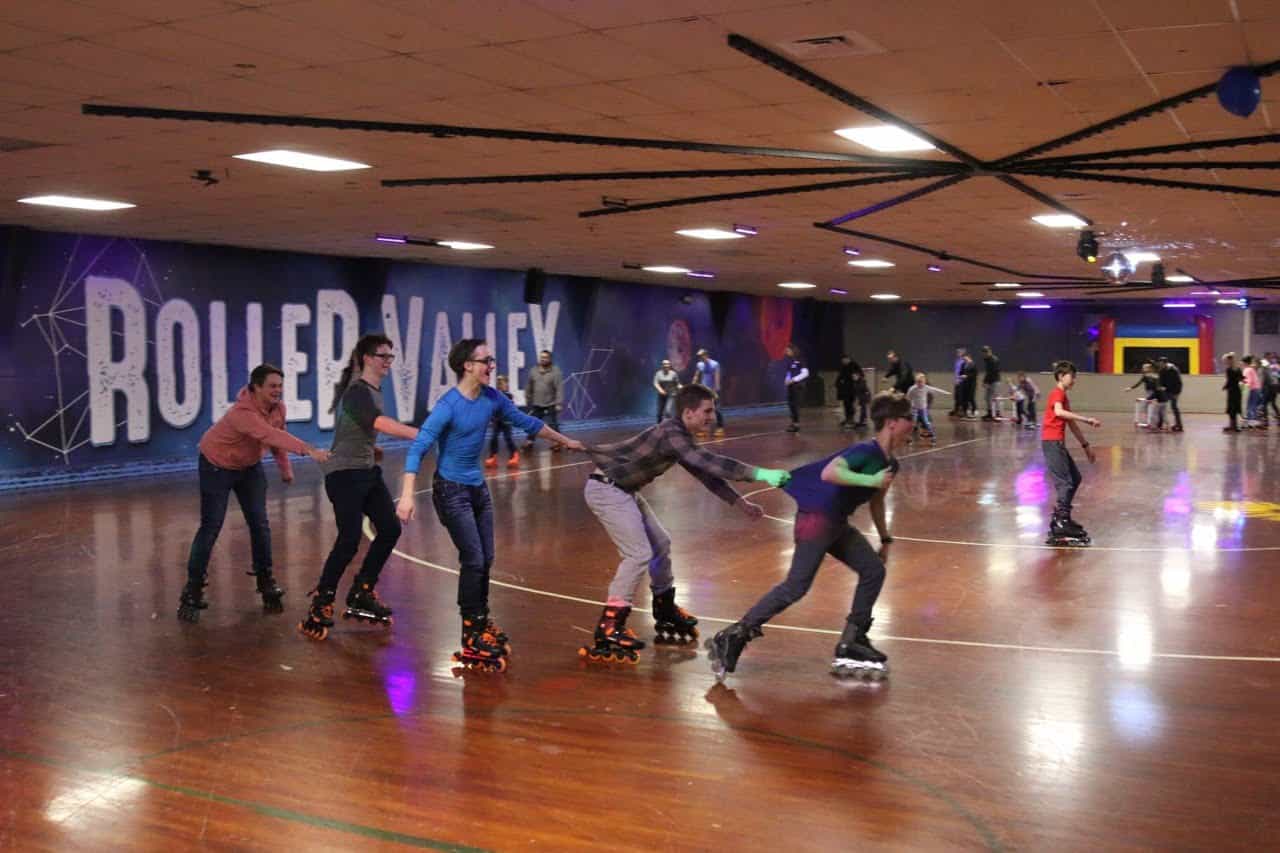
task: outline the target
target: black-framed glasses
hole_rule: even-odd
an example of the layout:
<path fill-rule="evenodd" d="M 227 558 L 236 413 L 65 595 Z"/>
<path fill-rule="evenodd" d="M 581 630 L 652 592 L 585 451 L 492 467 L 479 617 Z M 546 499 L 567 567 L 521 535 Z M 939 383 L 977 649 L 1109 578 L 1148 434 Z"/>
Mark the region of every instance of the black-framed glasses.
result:
<path fill-rule="evenodd" d="M 372 357 L 380 359 L 385 363 L 389 363 L 393 362 L 395 357 L 394 353 L 372 353 Z"/>
<path fill-rule="evenodd" d="M 481 359 L 467 359 L 468 363 L 481 363 L 489 366 L 493 366 L 497 364 L 497 358 L 491 355 Z"/>

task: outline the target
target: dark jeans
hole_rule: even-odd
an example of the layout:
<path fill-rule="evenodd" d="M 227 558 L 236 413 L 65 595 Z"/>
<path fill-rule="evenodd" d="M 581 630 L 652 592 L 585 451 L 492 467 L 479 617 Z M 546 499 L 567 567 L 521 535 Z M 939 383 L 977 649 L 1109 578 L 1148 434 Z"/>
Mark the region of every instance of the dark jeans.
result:
<path fill-rule="evenodd" d="M 656 393 L 656 422 L 660 423 L 666 415 L 674 413 L 674 395 Z"/>
<path fill-rule="evenodd" d="M 790 414 L 791 423 L 799 423 L 799 405 L 801 394 L 801 388 L 799 382 L 787 386 L 787 402 Z"/>
<path fill-rule="evenodd" d="M 325 562 L 318 590 L 335 590 L 346 568 L 356 555 L 360 543 L 363 516 L 368 516 L 377 533 L 366 554 L 357 579 L 371 586 L 375 584 L 402 531 L 391 496 L 383 479 L 380 465 L 365 469 L 351 469 L 334 471 L 325 476 L 325 491 L 333 506 L 338 532 L 336 541 Z"/>
<path fill-rule="evenodd" d="M 270 531 L 266 507 L 267 482 L 260 462 L 244 469 L 234 470 L 218 468 L 201 454 L 199 458 L 200 507 L 201 523 L 192 543 L 188 563 L 188 579 L 196 582 L 204 578 L 212 551 L 224 522 L 230 492 L 234 491 L 249 529 L 250 534 L 253 570 L 258 573 L 272 568 Z"/>
<path fill-rule="evenodd" d="M 1057 497 L 1056 510 L 1069 513 L 1071 509 L 1074 496 L 1080 485 L 1082 477 L 1063 441 L 1051 440 L 1043 440 L 1042 446 L 1046 462 L 1046 469 L 1053 482 Z"/>
<path fill-rule="evenodd" d="M 492 435 L 490 443 L 490 455 L 493 456 L 497 454 L 499 446 L 499 436 L 504 436 L 509 453 L 515 453 L 516 449 L 513 437 L 512 429 L 509 423 L 503 420 L 496 420 L 493 424 Z"/>
<path fill-rule="evenodd" d="M 1036 423 L 1036 414 L 1035 401 L 1032 399 L 1016 401 L 1017 418 L 1020 422 L 1025 419 L 1028 423 Z"/>
<path fill-rule="evenodd" d="M 724 425 L 724 420 L 721 407 L 720 397 L 718 393 L 714 400 L 714 407 L 716 423 L 717 428 L 722 429 Z"/>
<path fill-rule="evenodd" d="M 556 431 L 560 430 L 557 407 L 554 404 L 549 406 L 530 406 L 528 412 L 531 416 L 543 421 L 545 425 Z M 535 437 L 530 435 L 526 437 L 526 447 L 531 447 L 534 443 Z M 494 440 L 496 442 L 496 433 Z"/>
<path fill-rule="evenodd" d="M 1179 430 L 1183 428 L 1182 419 L 1178 403 L 1179 393 L 1167 393 L 1167 397 L 1175 420 L 1175 428 Z"/>
<path fill-rule="evenodd" d="M 762 597 L 741 620 L 746 626 L 758 628 L 804 596 L 810 589 L 825 555 L 829 554 L 842 562 L 859 575 L 848 621 L 864 624 L 871 618 L 873 608 L 884 584 L 886 573 L 884 563 L 862 534 L 843 520 L 835 520 L 820 514 L 797 512 L 794 531 L 795 547 L 789 572 L 786 578 Z"/>
<path fill-rule="evenodd" d="M 976 402 L 976 377 L 965 381 L 963 385 L 964 401 L 961 407 L 962 412 L 966 414 L 976 414 L 977 409 Z"/>
<path fill-rule="evenodd" d="M 467 616 L 487 610 L 490 571 L 495 555 L 493 508 L 489 491 L 486 485 L 473 486 L 448 480 L 436 475 L 433 479 L 432 501 L 437 515 L 446 528 L 459 554 L 460 569 L 457 602 L 462 615 Z"/>

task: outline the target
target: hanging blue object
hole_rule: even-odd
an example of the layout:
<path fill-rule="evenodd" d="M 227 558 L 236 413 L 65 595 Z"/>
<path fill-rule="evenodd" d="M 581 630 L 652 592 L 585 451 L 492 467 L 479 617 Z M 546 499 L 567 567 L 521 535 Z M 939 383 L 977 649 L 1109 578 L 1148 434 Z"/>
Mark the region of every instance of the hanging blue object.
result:
<path fill-rule="evenodd" d="M 1251 67 L 1238 66 L 1230 69 L 1222 76 L 1217 85 L 1217 96 L 1220 103 L 1228 112 L 1241 117 L 1248 117 L 1255 111 L 1261 99 L 1261 80 Z"/>

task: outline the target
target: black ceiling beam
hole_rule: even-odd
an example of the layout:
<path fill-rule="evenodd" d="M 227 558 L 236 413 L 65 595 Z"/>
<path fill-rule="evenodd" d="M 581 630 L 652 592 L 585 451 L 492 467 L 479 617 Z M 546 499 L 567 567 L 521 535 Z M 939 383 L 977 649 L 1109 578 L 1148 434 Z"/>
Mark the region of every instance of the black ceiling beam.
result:
<path fill-rule="evenodd" d="M 1055 157 L 1023 160 L 1015 164 L 1006 164 L 1011 168 L 1021 169 L 1032 167 L 1066 165 L 1084 165 L 1083 161 L 1113 159 L 1121 157 L 1146 156 L 1173 153 L 1194 152 L 1236 147 L 1244 147 L 1276 143 L 1280 143 L 1280 134 L 1266 134 L 1257 136 L 1239 137 L 1209 141 L 1202 141 L 1130 148 Z"/>
<path fill-rule="evenodd" d="M 826 222 L 831 225 L 840 225 L 846 222 L 864 217 L 967 180 L 970 174 L 950 175 L 941 180 L 916 189 L 904 194 L 842 215 Z"/>
<path fill-rule="evenodd" d="M 971 168 L 981 168 L 984 164 L 976 157 L 936 137 L 882 108 L 815 74 L 775 52 L 741 35 L 731 33 L 726 40 L 729 46 L 762 63 L 844 104 L 889 124 L 905 128 Z"/>
<path fill-rule="evenodd" d="M 1066 168 L 1091 171 L 1200 170 L 1269 170 L 1280 169 L 1280 161 L 1170 161 L 1094 162 L 1084 161 L 1080 162 L 1047 164 L 1043 166 L 1015 166 L 1010 170 L 1020 174 L 1042 174 Z"/>
<path fill-rule="evenodd" d="M 255 125 L 301 127 L 322 129 L 429 135 L 438 138 L 483 138 L 514 141 L 526 141 L 738 155 L 779 157 L 877 164 L 887 162 L 883 159 L 854 154 L 674 140 L 617 137 L 421 123 L 393 122 L 297 116 L 184 110 L 99 104 L 82 104 L 83 115 L 97 116 Z"/>
<path fill-rule="evenodd" d="M 1047 171 L 1035 173 L 1044 177 L 1072 180 L 1087 180 L 1157 187 L 1207 191 L 1228 194 L 1239 194 L 1269 197 L 1280 197 L 1280 190 L 1224 184 L 1213 184 L 1131 176 L 1094 174 L 1088 172 L 1063 170 Z"/>
<path fill-rule="evenodd" d="M 1100 286 L 1108 281 L 1102 278 L 1091 278 L 1060 276 L 1055 276 L 1046 281 L 1030 280 L 1023 280 L 1012 282 L 1006 279 L 999 282 L 990 280 L 976 281 L 964 281 L 957 283 L 962 286 L 977 286 L 990 287 L 998 283 L 1015 283 L 1033 289 L 1048 286 L 1057 286 L 1061 282 L 1073 282 L 1083 286 Z M 1001 289 L 1012 290 L 1012 288 L 997 288 Z"/>
<path fill-rule="evenodd" d="M 577 215 L 582 218 L 622 214 L 705 203 L 811 192 L 920 179 L 920 175 L 909 173 L 897 173 L 859 179 L 811 184 L 679 198 L 660 201 L 600 208 L 582 211 Z"/>
<path fill-rule="evenodd" d="M 1049 196 L 1006 174 L 996 174 L 995 177 L 1003 183 L 1025 194 L 1058 211 L 1072 215 L 1081 220 L 1087 225 L 1094 225 L 1093 220 L 1074 210 Z"/>
<path fill-rule="evenodd" d="M 1014 278 L 1069 279 L 1073 277 L 1028 273 L 974 259 L 956 255 L 945 250 L 933 248 L 866 232 L 846 228 L 826 222 L 814 223 L 814 227 L 831 232 L 890 245 L 927 255 L 943 261 L 953 261 L 1008 274 Z"/>
<path fill-rule="evenodd" d="M 404 187 L 528 183 L 615 180 L 701 179 L 708 178 L 785 176 L 839 174 L 866 174 L 905 171 L 896 165 L 878 166 L 842 166 L 801 168 L 712 169 L 652 171 L 620 171 L 447 177 L 398 179 L 386 179 L 380 183 L 385 187 Z M 927 175 L 935 174 L 937 170 L 921 172 Z"/>
<path fill-rule="evenodd" d="M 1201 98 L 1213 93 L 1218 85 L 1216 81 L 1130 111 L 1063 136 L 1045 142 L 1000 159 L 994 164 L 998 168 L 1105 133 L 1110 130 Z M 1280 59 L 1267 64 L 1253 67 L 1254 72 L 1260 77 L 1270 76 L 1280 70 Z"/>

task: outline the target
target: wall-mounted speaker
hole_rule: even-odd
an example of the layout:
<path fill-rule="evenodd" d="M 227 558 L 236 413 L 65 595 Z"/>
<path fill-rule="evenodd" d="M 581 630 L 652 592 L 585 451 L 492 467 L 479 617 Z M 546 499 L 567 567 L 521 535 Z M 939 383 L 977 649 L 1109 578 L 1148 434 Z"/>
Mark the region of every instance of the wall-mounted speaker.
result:
<path fill-rule="evenodd" d="M 532 267 L 526 271 L 524 281 L 524 303 L 529 304 L 542 304 L 544 297 L 546 274 L 541 268 Z"/>

